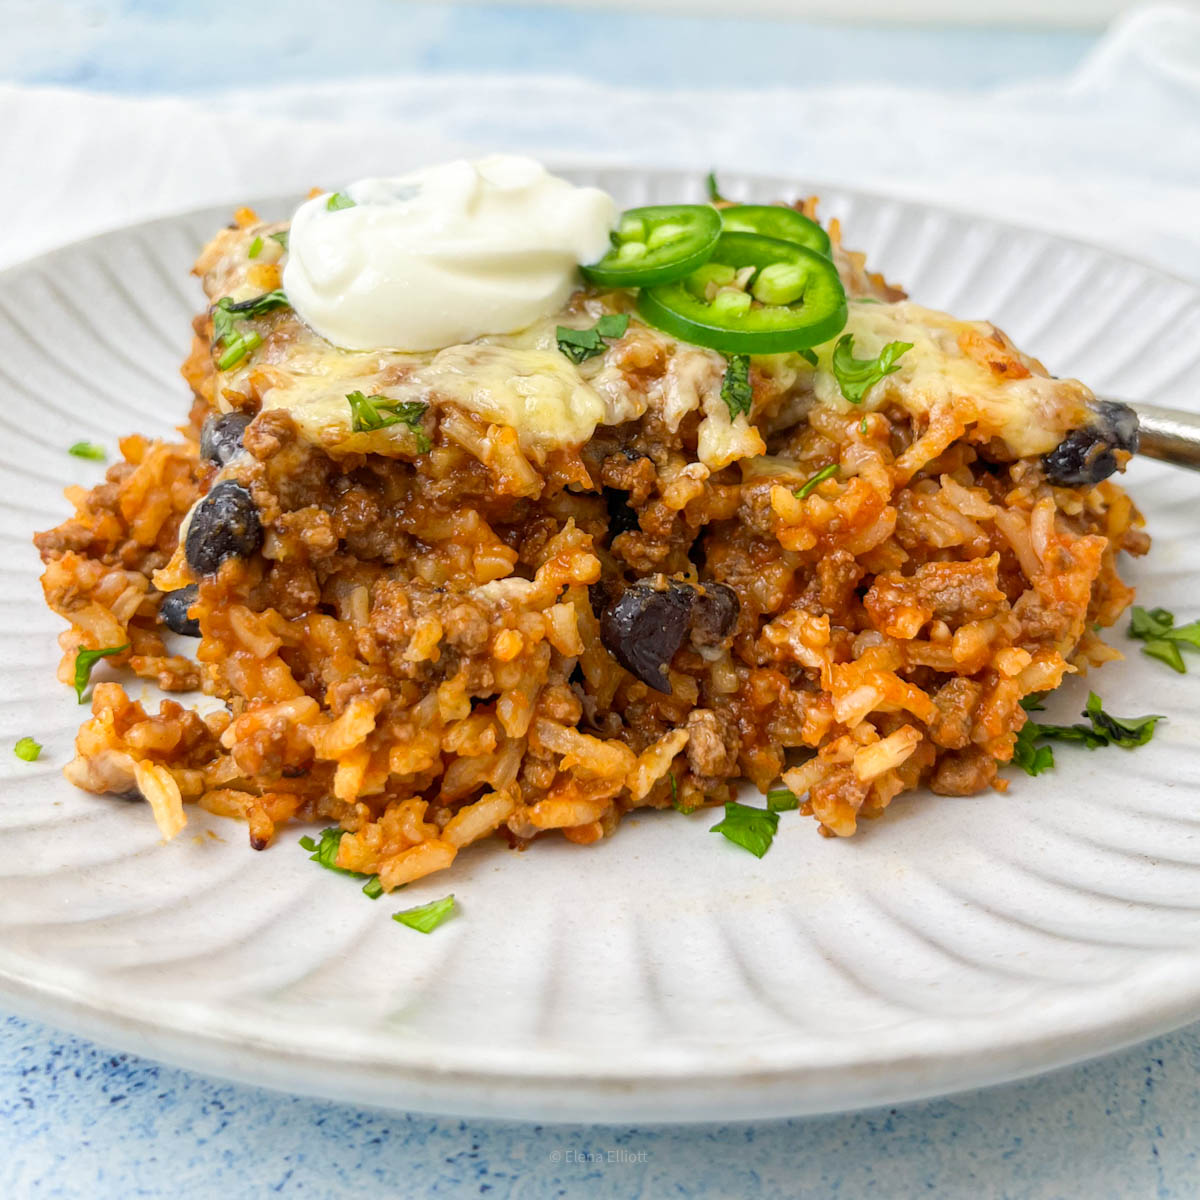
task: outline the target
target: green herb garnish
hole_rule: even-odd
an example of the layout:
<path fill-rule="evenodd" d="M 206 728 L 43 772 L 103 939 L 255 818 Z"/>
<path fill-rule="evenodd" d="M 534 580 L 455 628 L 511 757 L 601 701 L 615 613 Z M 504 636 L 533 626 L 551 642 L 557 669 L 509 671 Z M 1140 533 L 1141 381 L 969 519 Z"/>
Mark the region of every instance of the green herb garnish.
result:
<path fill-rule="evenodd" d="M 455 896 L 451 894 L 441 899 L 424 905 L 394 913 L 392 919 L 402 924 L 426 934 L 430 933 L 446 920 L 455 909 Z"/>
<path fill-rule="evenodd" d="M 289 243 L 289 230 L 284 230 L 267 235 L 275 241 L 287 252 Z"/>
<path fill-rule="evenodd" d="M 15 743 L 14 754 L 20 759 L 27 762 L 37 761 L 43 747 L 32 736 L 24 736 Z"/>
<path fill-rule="evenodd" d="M 380 395 L 367 396 L 360 390 L 346 395 L 352 413 L 352 431 L 357 432 L 371 432 L 398 424 L 405 424 L 413 434 L 419 453 L 430 451 L 431 443 L 421 424 L 421 420 L 428 406 L 425 402 L 416 401 L 396 401 Z"/>
<path fill-rule="evenodd" d="M 129 648 L 128 642 L 119 646 L 96 650 L 80 649 L 77 654 L 74 667 L 74 687 L 80 704 L 84 703 L 84 693 L 89 684 L 92 671 L 95 665 L 100 659 L 121 653 Z"/>
<path fill-rule="evenodd" d="M 262 251 L 264 244 L 262 236 L 258 234 L 252 241 L 248 249 L 248 258 L 252 259 L 256 259 Z"/>
<path fill-rule="evenodd" d="M 766 797 L 768 809 L 774 813 L 797 810 L 799 804 L 799 798 L 788 788 L 775 788 L 769 790 Z"/>
<path fill-rule="evenodd" d="M 822 468 L 793 493 L 799 499 L 805 499 L 824 481 L 837 475 L 839 471 L 839 464 L 833 463 Z"/>
<path fill-rule="evenodd" d="M 721 385 L 720 395 L 729 410 L 730 420 L 733 421 L 740 413 L 748 416 L 751 411 L 753 400 L 753 392 L 749 377 L 749 357 L 745 355 L 733 355 L 728 360 L 728 366 Z"/>
<path fill-rule="evenodd" d="M 722 820 L 710 828 L 710 832 L 720 832 L 729 840 L 749 851 L 760 859 L 770 847 L 778 827 L 779 817 L 777 812 L 743 805 L 736 802 L 727 802 L 724 807 L 725 815 Z"/>
<path fill-rule="evenodd" d="M 253 331 L 245 331 L 239 327 L 239 322 L 260 316 L 275 309 L 288 306 L 289 302 L 283 289 L 275 289 L 267 293 L 235 303 L 230 297 L 221 297 L 212 309 L 214 348 L 221 347 L 222 352 L 215 362 L 219 370 L 227 370 L 242 360 L 262 342 L 261 335 Z"/>
<path fill-rule="evenodd" d="M 1054 766 L 1053 750 L 1048 746 L 1036 744 L 1038 726 L 1033 722 L 1027 721 L 1017 735 L 1013 749 L 1012 762 L 1024 769 L 1032 777 Z"/>
<path fill-rule="evenodd" d="M 1088 719 L 1088 724 L 1054 725 L 1027 721 L 1017 736 L 1012 761 L 1034 776 L 1054 765 L 1053 753 L 1049 746 L 1038 744 L 1045 741 L 1061 741 L 1080 744 L 1092 749 L 1115 745 L 1128 749 L 1146 744 L 1153 736 L 1157 722 L 1166 718 L 1158 714 L 1129 718 L 1118 718 L 1104 711 L 1102 701 L 1096 693 L 1090 691 L 1082 715 Z M 1042 711 L 1038 696 L 1028 696 L 1021 701 L 1022 707 L 1029 711 Z"/>
<path fill-rule="evenodd" d="M 867 391 L 883 378 L 899 369 L 898 360 L 914 344 L 897 341 L 888 343 L 875 359 L 858 359 L 853 356 L 853 334 L 845 334 L 836 343 L 831 360 L 832 368 L 843 397 L 851 403 L 861 403 Z"/>
<path fill-rule="evenodd" d="M 351 198 L 339 192 L 335 192 L 329 195 L 326 206 L 328 211 L 336 211 L 356 206 L 355 202 Z"/>
<path fill-rule="evenodd" d="M 800 356 L 812 366 L 816 367 L 820 361 L 815 351 L 809 348 L 800 348 L 797 352 Z"/>
<path fill-rule="evenodd" d="M 107 456 L 104 448 L 96 443 L 85 441 L 80 441 L 75 443 L 68 448 L 68 453 L 76 457 L 100 462 L 105 461 Z"/>
<path fill-rule="evenodd" d="M 606 314 L 598 319 L 594 326 L 581 330 L 559 325 L 556 329 L 556 337 L 559 350 L 576 365 L 592 357 L 603 353 L 607 346 L 605 338 L 620 338 L 626 331 L 629 321 L 628 314 Z"/>
<path fill-rule="evenodd" d="M 1160 660 L 1179 673 L 1186 673 L 1186 665 L 1180 648 L 1187 646 L 1200 650 L 1200 619 L 1176 628 L 1174 613 L 1160 607 L 1149 610 L 1135 605 L 1131 610 L 1131 620 L 1127 635 L 1144 642 L 1142 649 L 1143 655 Z"/>
<path fill-rule="evenodd" d="M 725 200 L 719 189 L 718 183 L 716 178 L 715 171 L 711 170 L 707 174 L 705 182 L 707 194 L 711 203 L 716 204 Z"/>
<path fill-rule="evenodd" d="M 319 842 L 307 835 L 300 838 L 299 843 L 303 849 L 310 851 L 310 859 L 317 862 L 326 869 L 355 878 L 365 878 L 366 882 L 361 890 L 371 899 L 378 899 L 383 893 L 383 888 L 378 875 L 369 875 L 336 866 L 335 862 L 340 842 L 346 831 L 334 826 L 321 831 Z"/>

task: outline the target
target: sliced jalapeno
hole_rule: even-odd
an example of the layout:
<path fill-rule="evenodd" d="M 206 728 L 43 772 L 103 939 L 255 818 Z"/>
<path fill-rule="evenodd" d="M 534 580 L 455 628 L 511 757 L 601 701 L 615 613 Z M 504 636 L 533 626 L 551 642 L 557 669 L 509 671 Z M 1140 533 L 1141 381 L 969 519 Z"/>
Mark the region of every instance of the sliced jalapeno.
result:
<path fill-rule="evenodd" d="M 716 210 L 706 205 L 663 205 L 634 208 L 623 213 L 617 229 L 611 235 L 613 246 L 597 263 L 581 266 L 582 275 L 591 282 L 603 287 L 624 288 L 647 286 L 681 278 L 708 259 L 721 233 L 721 219 Z"/>
<path fill-rule="evenodd" d="M 826 256 L 831 256 L 831 244 L 828 234 L 819 224 L 794 209 L 779 205 L 735 205 L 718 210 L 725 231 L 754 233 L 794 243 Z"/>
<path fill-rule="evenodd" d="M 684 341 L 727 353 L 766 354 L 800 350 L 827 342 L 844 329 L 848 314 L 845 292 L 833 263 L 823 255 L 794 243 L 750 233 L 723 232 L 708 261 L 686 278 L 643 289 L 638 300 L 638 312 L 648 323 Z M 736 286 L 736 280 L 747 267 L 754 268 L 744 291 Z"/>

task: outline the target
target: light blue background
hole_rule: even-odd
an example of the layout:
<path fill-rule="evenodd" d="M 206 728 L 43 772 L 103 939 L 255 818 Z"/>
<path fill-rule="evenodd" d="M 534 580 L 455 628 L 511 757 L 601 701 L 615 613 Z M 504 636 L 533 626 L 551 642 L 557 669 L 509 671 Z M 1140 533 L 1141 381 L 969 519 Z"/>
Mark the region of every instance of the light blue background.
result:
<path fill-rule="evenodd" d="M 123 1055 L 12 1017 L 0 1019 L 0 1197 L 293 1196 L 435 1195 L 636 1197 L 836 1196 L 1188 1197 L 1200 1190 L 1195 1134 L 1200 1128 L 1200 1026 L 1103 1060 L 1016 1085 L 895 1109 L 817 1119 L 729 1126 L 612 1128 L 552 1127 L 377 1113 L 223 1083 Z M 1093 41 L 1089 34 L 820 27 L 791 22 L 683 19 L 533 8 L 474 8 L 375 0 L 298 0 L 236 5 L 120 0 L 73 4 L 42 0 L 0 0 L 0 80 L 81 86 L 132 94 L 440 70 L 572 73 L 670 88 L 713 78 L 727 86 L 880 81 L 917 86 L 978 88 L 1067 72 Z"/>

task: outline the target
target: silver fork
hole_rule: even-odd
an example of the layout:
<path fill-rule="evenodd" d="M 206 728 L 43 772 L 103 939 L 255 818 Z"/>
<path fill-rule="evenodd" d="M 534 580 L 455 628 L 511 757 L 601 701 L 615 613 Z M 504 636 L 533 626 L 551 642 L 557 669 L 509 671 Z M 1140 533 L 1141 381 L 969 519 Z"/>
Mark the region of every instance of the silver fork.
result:
<path fill-rule="evenodd" d="M 1139 419 L 1139 453 L 1162 461 L 1200 471 L 1200 414 L 1144 403 L 1133 403 L 1128 405 L 1135 411 Z"/>

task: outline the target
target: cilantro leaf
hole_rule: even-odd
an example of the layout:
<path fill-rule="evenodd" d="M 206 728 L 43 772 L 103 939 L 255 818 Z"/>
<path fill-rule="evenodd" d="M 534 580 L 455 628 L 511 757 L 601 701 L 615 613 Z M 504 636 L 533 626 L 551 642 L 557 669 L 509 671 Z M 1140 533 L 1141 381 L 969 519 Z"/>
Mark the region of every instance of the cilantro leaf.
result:
<path fill-rule="evenodd" d="M 1036 776 L 1054 766 L 1053 750 L 1048 746 L 1038 746 L 1036 742 L 1038 726 L 1033 722 L 1027 722 L 1017 734 L 1012 756 L 1012 761 L 1023 769 L 1029 776 Z"/>
<path fill-rule="evenodd" d="M 426 934 L 430 933 L 447 919 L 455 909 L 455 896 L 451 894 L 439 900 L 393 914 L 392 919 L 402 924 Z"/>
<path fill-rule="evenodd" d="M 1160 607 L 1149 610 L 1135 605 L 1130 611 L 1131 621 L 1127 632 L 1130 637 L 1144 641 L 1142 651 L 1144 655 L 1160 660 L 1179 673 L 1186 673 L 1186 666 L 1180 647 L 1185 646 L 1200 649 L 1200 619 L 1176 628 L 1174 613 Z"/>
<path fill-rule="evenodd" d="M 728 366 L 722 382 L 720 394 L 728 409 L 731 421 L 735 420 L 739 413 L 750 414 L 753 401 L 753 392 L 749 377 L 749 357 L 745 355 L 734 355 L 728 359 Z"/>
<path fill-rule="evenodd" d="M 603 353 L 607 346 L 605 338 L 621 338 L 629 325 L 629 314 L 606 314 L 598 319 L 594 326 L 584 329 L 576 329 L 560 325 L 556 327 L 556 338 L 559 350 L 572 362 L 577 365 L 590 358 Z"/>
<path fill-rule="evenodd" d="M 77 654 L 74 666 L 74 673 L 73 684 L 80 704 L 85 702 L 84 693 L 88 686 L 93 668 L 100 659 L 121 653 L 129 648 L 128 642 L 118 646 L 96 650 L 80 649 Z"/>
<path fill-rule="evenodd" d="M 71 445 L 68 449 L 68 453 L 76 457 L 101 462 L 106 461 L 106 451 L 102 446 L 96 443 L 85 441 L 80 441 Z"/>
<path fill-rule="evenodd" d="M 24 736 L 15 743 L 14 754 L 20 759 L 27 762 L 37 761 L 43 747 L 32 736 Z"/>
<path fill-rule="evenodd" d="M 1043 711 L 1045 707 L 1041 702 L 1043 696 L 1039 693 L 1032 693 L 1019 700 L 1020 705 L 1026 712 Z"/>
<path fill-rule="evenodd" d="M 1101 698 L 1095 692 L 1089 692 L 1083 715 L 1087 717 L 1096 731 L 1105 735 L 1110 742 L 1127 749 L 1146 744 L 1153 737 L 1157 722 L 1165 719 L 1160 713 L 1126 719 L 1116 717 L 1103 711 Z"/>
<path fill-rule="evenodd" d="M 366 882 L 361 890 L 371 899 L 376 899 L 384 893 L 378 875 L 367 876 L 360 872 L 338 867 L 335 864 L 340 842 L 346 831 L 336 827 L 330 827 L 321 831 L 319 843 L 306 834 L 299 839 L 300 846 L 310 852 L 310 859 L 317 862 L 326 869 L 355 878 L 365 878 Z"/>
<path fill-rule="evenodd" d="M 430 451 L 431 443 L 421 424 L 422 418 L 428 407 L 426 403 L 418 401 L 396 401 L 380 395 L 367 396 L 360 390 L 346 395 L 352 413 L 352 431 L 357 432 L 371 432 L 398 424 L 405 424 L 414 436 L 418 451 L 422 453 Z"/>
<path fill-rule="evenodd" d="M 837 475 L 839 471 L 839 466 L 836 462 L 822 468 L 817 472 L 798 489 L 793 494 L 799 499 L 805 499 L 824 481 Z"/>
<path fill-rule="evenodd" d="M 727 802 L 724 807 L 725 815 L 722 820 L 710 828 L 710 832 L 720 832 L 725 837 L 761 859 L 771 845 L 778 828 L 779 817 L 777 812 L 743 805 L 736 802 Z"/>
<path fill-rule="evenodd" d="M 213 329 L 213 347 L 223 349 L 216 362 L 218 370 L 227 370 L 242 360 L 263 341 L 261 335 L 254 331 L 246 331 L 238 326 L 238 322 L 260 316 L 275 309 L 290 305 L 283 289 L 274 290 L 236 303 L 228 296 L 219 299 L 212 309 Z"/>
<path fill-rule="evenodd" d="M 799 806 L 799 799 L 789 788 L 774 788 L 767 792 L 767 805 L 769 810 L 776 813 L 796 810 Z"/>
<path fill-rule="evenodd" d="M 268 235 L 271 239 L 275 241 L 286 251 L 289 249 L 289 230 L 284 230 Z"/>
<path fill-rule="evenodd" d="M 356 202 L 346 195 L 339 192 L 334 192 L 329 195 L 326 205 L 327 211 L 336 211 L 356 206 Z"/>
<path fill-rule="evenodd" d="M 889 342 L 875 359 L 860 359 L 852 356 L 854 334 L 844 334 L 835 345 L 831 360 L 832 369 L 844 399 L 852 403 L 861 403 L 869 389 L 886 376 L 899 370 L 899 358 L 911 348 L 913 344 L 899 341 Z"/>

